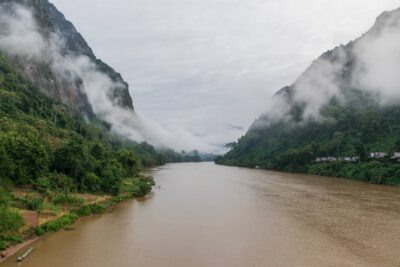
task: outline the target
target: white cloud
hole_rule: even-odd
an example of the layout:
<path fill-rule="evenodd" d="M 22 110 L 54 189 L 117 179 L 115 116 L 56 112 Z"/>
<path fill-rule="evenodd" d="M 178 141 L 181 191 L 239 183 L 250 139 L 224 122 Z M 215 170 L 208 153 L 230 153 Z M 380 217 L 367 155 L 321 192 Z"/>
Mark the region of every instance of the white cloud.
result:
<path fill-rule="evenodd" d="M 117 2 L 110 0 L 53 0 L 57 7 L 77 26 L 99 57 L 120 71 L 131 85 L 135 107 L 139 114 L 144 114 L 163 129 L 181 129 L 189 139 L 187 145 L 200 146 L 209 149 L 218 149 L 215 145 L 228 143 L 245 132 L 227 126 L 227 122 L 247 128 L 257 116 L 267 108 L 271 95 L 280 88 L 293 82 L 322 52 L 359 36 L 369 28 L 378 14 L 397 7 L 399 1 L 391 0 L 374 1 L 356 0 L 251 0 L 247 1 L 231 0 L 145 0 L 121 0 Z M 178 137 L 171 136 L 170 141 Z"/>

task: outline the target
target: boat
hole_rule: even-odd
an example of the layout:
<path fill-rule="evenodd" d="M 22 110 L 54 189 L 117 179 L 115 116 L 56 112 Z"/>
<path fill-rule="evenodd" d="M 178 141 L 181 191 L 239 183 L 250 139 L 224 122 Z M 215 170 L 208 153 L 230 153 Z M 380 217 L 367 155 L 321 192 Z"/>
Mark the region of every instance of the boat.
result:
<path fill-rule="evenodd" d="M 18 257 L 17 256 L 17 261 L 20 262 L 24 260 L 31 254 L 34 249 L 34 247 L 30 247 L 25 253 Z"/>

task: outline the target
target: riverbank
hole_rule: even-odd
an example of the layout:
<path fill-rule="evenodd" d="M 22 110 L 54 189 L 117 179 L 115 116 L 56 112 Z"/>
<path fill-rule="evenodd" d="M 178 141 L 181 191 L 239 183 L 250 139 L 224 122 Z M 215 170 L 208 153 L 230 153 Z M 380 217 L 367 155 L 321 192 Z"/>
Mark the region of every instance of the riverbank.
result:
<path fill-rule="evenodd" d="M 268 168 L 262 165 L 256 166 L 253 164 L 240 164 L 225 162 L 220 160 L 215 162 L 217 164 L 223 166 L 237 167 L 255 169 L 260 169 L 268 171 L 272 171 L 306 175 L 314 175 L 324 177 L 341 178 L 349 180 L 365 182 L 372 184 L 394 186 L 400 186 L 400 164 L 384 160 L 380 161 L 373 161 L 357 163 L 336 162 L 322 163 L 316 163 L 305 165 L 300 169 L 294 169 L 289 166 L 282 168 Z"/>
<path fill-rule="evenodd" d="M 161 188 L 143 201 L 126 201 L 114 207 L 112 211 L 100 216 L 88 216 L 73 225 L 75 231 L 63 231 L 45 236 L 35 243 L 35 250 L 23 264 L 30 267 L 80 267 L 131 266 L 139 267 L 158 266 L 168 267 L 241 266 L 270 266 L 289 267 L 298 266 L 321 267 L 329 266 L 358 267 L 387 267 L 400 266 L 397 249 L 400 245 L 399 213 L 400 209 L 400 187 L 379 186 L 347 180 L 222 166 L 207 163 L 189 164 L 170 164 L 151 174 Z M 19 267 L 18 263 L 12 258 L 0 265 L 2 267 Z"/>
<path fill-rule="evenodd" d="M 98 194 L 64 194 L 53 192 L 46 192 L 45 196 L 42 194 L 30 188 L 13 188 L 12 192 L 13 204 L 13 210 L 21 215 L 24 221 L 24 227 L 17 232 L 0 235 L 0 242 L 2 249 L 0 249 L 0 263 L 14 256 L 17 252 L 38 240 L 38 238 L 49 232 L 56 232 L 63 229 L 66 229 L 80 218 L 96 214 L 102 214 L 107 212 L 117 204 L 129 199 L 144 197 L 151 192 L 152 188 L 155 184 L 151 177 L 138 177 L 125 179 L 122 184 L 119 195 L 113 196 Z"/>
<path fill-rule="evenodd" d="M 4 261 L 5 261 L 14 256 L 17 252 L 26 247 L 32 244 L 38 240 L 39 238 L 40 237 L 37 237 L 29 239 L 23 241 L 23 242 L 12 246 L 8 248 L 4 251 L 1 253 L 5 256 L 0 258 L 0 264 Z"/>

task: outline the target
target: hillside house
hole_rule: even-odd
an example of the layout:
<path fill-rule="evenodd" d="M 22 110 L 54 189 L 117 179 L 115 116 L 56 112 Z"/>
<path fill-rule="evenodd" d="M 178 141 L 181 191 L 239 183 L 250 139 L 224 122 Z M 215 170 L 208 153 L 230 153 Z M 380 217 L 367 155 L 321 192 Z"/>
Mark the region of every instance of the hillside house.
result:
<path fill-rule="evenodd" d="M 391 158 L 391 160 L 398 161 L 400 162 L 400 152 L 395 152 Z"/>
<path fill-rule="evenodd" d="M 384 152 L 371 152 L 369 158 L 372 159 L 382 159 L 386 157 L 387 155 L 388 157 L 388 154 Z"/>
<path fill-rule="evenodd" d="M 316 158 L 315 162 L 319 163 L 328 162 L 333 162 L 339 160 L 335 157 L 320 157 Z"/>
<path fill-rule="evenodd" d="M 341 162 L 356 163 L 360 161 L 360 157 L 343 157 L 339 158 L 335 157 L 317 157 L 314 162 L 318 163 L 331 162 L 339 161 Z"/>
<path fill-rule="evenodd" d="M 351 163 L 356 163 L 360 161 L 360 157 L 345 157 L 341 159 L 341 161 Z"/>

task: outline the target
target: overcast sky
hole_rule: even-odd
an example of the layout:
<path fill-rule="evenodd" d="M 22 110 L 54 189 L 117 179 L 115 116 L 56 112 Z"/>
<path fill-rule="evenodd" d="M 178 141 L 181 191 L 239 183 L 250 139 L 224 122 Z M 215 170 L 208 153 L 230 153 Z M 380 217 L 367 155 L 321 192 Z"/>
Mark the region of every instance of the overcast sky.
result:
<path fill-rule="evenodd" d="M 399 0 L 204 0 L 51 0 L 80 31 L 98 56 L 117 70 L 130 85 L 136 111 L 172 131 L 175 127 L 192 132 L 210 147 L 218 151 L 218 146 L 233 141 L 242 135 L 254 120 L 265 110 L 271 96 L 280 88 L 291 83 L 324 51 L 356 38 L 371 27 L 378 15 L 384 11 L 400 7 Z"/>

